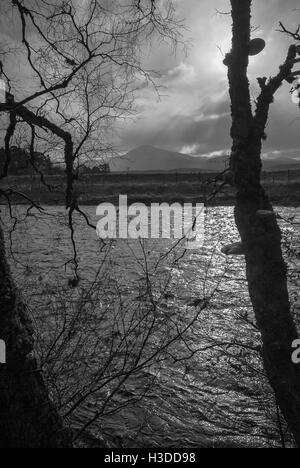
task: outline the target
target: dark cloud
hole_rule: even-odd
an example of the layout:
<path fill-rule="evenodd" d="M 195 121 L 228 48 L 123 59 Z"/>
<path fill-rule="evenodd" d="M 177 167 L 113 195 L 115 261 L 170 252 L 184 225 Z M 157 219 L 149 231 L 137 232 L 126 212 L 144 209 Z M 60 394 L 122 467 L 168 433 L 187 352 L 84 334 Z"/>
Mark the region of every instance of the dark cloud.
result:
<path fill-rule="evenodd" d="M 118 134 L 121 140 L 115 142 L 125 151 L 140 145 L 149 144 L 194 154 L 208 154 L 229 149 L 230 111 L 226 70 L 222 62 L 223 56 L 231 47 L 231 15 L 218 15 L 215 10 L 230 11 L 230 0 L 175 0 L 178 16 L 185 19 L 187 28 L 186 37 L 192 44 L 187 55 L 180 48 L 176 54 L 172 54 L 166 44 L 155 40 L 145 46 L 142 51 L 144 68 L 158 70 L 162 75 L 157 81 L 160 88 L 160 98 L 141 75 L 135 82 L 137 119 L 119 122 Z M 298 6 L 298 0 L 253 0 L 253 25 L 259 27 L 254 33 L 255 37 L 262 37 L 266 40 L 267 46 L 263 53 L 250 60 L 249 73 L 251 84 L 251 93 L 254 100 L 259 90 L 255 79 L 259 76 L 270 76 L 277 72 L 279 65 L 284 61 L 290 40 L 277 31 L 279 21 L 283 21 L 287 27 L 296 28 L 300 19 L 300 11 L 296 10 Z M 279 152 L 297 155 L 299 143 L 300 109 L 291 101 L 290 88 L 286 83 L 277 96 L 270 115 L 270 122 L 267 130 L 268 138 L 263 149 L 266 153 Z M 25 60 L 18 57 L 10 63 L 11 69 L 16 71 L 15 75 L 18 80 L 18 91 L 23 95 L 29 92 L 34 83 L 27 71 Z M 13 16 L 9 18 L 2 15 L 0 19 L 0 39 L 6 44 L 15 45 L 19 24 Z"/>
<path fill-rule="evenodd" d="M 230 105 L 228 95 L 226 69 L 222 62 L 222 55 L 231 48 L 231 20 L 229 15 L 217 15 L 215 10 L 230 11 L 230 1 L 218 0 L 176 0 L 178 15 L 185 18 L 188 29 L 187 37 L 192 38 L 193 44 L 187 56 L 180 53 L 172 57 L 166 47 L 155 47 L 147 57 L 151 65 L 157 65 L 162 74 L 159 84 L 163 86 L 162 97 L 160 102 L 149 88 L 143 90 L 137 97 L 139 112 L 137 121 L 132 125 L 124 126 L 122 134 L 122 143 L 126 149 L 145 144 L 149 144 L 175 150 L 189 151 L 194 154 L 208 154 L 230 149 Z M 286 25 L 292 28 L 300 22 L 300 12 L 295 12 L 299 2 L 295 0 L 254 0 L 253 5 L 253 25 L 259 28 L 254 32 L 254 37 L 262 37 L 266 40 L 267 46 L 264 52 L 250 61 L 249 72 L 251 83 L 251 92 L 254 99 L 257 95 L 258 91 L 256 77 L 261 76 L 270 76 L 277 72 L 278 68 L 285 58 L 290 40 L 277 31 L 279 21 L 283 21 Z M 270 121 L 267 132 L 268 136 L 264 150 L 267 154 L 274 151 L 296 153 L 299 146 L 299 129 L 300 121 L 295 121 L 300 115 L 300 110 L 291 102 L 290 87 L 285 84 L 277 97 L 270 116 Z"/>
<path fill-rule="evenodd" d="M 221 150 L 229 146 L 230 142 L 229 138 L 230 120 L 228 115 L 219 117 L 209 118 L 204 117 L 200 120 L 196 120 L 194 116 L 178 115 L 171 120 L 167 118 L 164 120 L 156 120 L 148 122 L 146 126 L 143 120 L 137 121 L 124 135 L 124 141 L 127 147 L 139 146 L 140 145 L 149 144 L 168 149 L 181 150 L 184 148 L 192 147 L 190 153 L 197 154 L 209 153 Z"/>

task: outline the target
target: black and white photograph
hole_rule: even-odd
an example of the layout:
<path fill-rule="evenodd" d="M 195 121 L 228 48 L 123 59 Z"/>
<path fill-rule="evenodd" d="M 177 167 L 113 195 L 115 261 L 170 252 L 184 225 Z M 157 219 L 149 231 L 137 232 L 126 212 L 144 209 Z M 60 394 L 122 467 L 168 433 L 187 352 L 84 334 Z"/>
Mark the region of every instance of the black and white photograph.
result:
<path fill-rule="evenodd" d="M 0 0 L 0 448 L 25 448 L 100 449 L 99 461 L 108 466 L 149 466 L 163 463 L 187 466 L 200 466 L 202 449 L 247 448 L 289 449 L 300 448 L 300 11 L 298 0 Z"/>

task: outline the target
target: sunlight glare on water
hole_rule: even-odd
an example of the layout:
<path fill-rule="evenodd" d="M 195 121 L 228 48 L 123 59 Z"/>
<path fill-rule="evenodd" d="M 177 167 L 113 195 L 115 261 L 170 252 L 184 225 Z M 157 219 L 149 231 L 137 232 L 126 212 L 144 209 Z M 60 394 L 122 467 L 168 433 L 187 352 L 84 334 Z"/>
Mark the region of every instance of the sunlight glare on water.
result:
<path fill-rule="evenodd" d="M 182 256 L 178 245 L 178 260 L 170 263 L 161 260 L 175 242 L 168 240 L 133 241 L 117 240 L 104 250 L 94 231 L 81 219 L 77 219 L 76 240 L 79 268 L 78 273 L 81 280 L 78 288 L 69 290 L 68 281 L 74 274 L 74 263 L 70 262 L 73 254 L 64 210 L 48 206 L 47 213 L 24 218 L 25 208 L 16 207 L 18 215 L 23 214 L 23 221 L 18 224 L 11 237 L 14 255 L 9 259 L 17 282 L 32 311 L 34 319 L 43 333 L 47 334 L 43 320 L 54 305 L 59 308 L 58 291 L 73 304 L 82 292 L 89 288 L 104 258 L 109 259 L 109 269 L 114 271 L 114 277 L 124 301 L 142 305 L 143 297 L 139 295 L 139 285 L 145 269 L 145 260 L 154 284 L 154 299 L 159 295 L 157 286 L 161 279 L 170 276 L 168 287 L 159 303 L 159 311 L 164 319 L 177 320 L 183 324 L 190 319 L 201 300 L 209 297 L 209 305 L 200 315 L 187 335 L 190 358 L 181 362 L 172 359 L 157 363 L 144 370 L 139 377 L 132 378 L 124 391 L 117 394 L 115 402 L 121 404 L 124 398 L 135 394 L 143 379 L 154 377 L 155 383 L 143 399 L 101 419 L 99 423 L 88 430 L 83 437 L 95 442 L 103 437 L 110 447 L 148 447 L 256 446 L 278 444 L 278 431 L 272 410 L 272 395 L 264 377 L 259 356 L 260 338 L 251 323 L 254 319 L 248 296 L 243 257 L 226 257 L 220 252 L 223 245 L 240 240 L 234 224 L 232 207 L 208 208 L 206 216 L 204 246 L 187 252 Z M 92 402 L 79 408 L 71 421 L 74 427 L 80 427 L 104 395 L 98 394 Z M 295 215 L 298 223 L 300 219 L 300 209 L 279 209 L 283 216 Z M 85 211 L 96 224 L 95 209 L 85 206 Z M 283 223 L 283 228 L 289 237 L 292 229 Z M 296 261 L 291 267 L 292 272 L 300 270 Z M 175 354 L 182 355 L 179 343 Z M 8 234 L 8 221 L 5 228 Z"/>

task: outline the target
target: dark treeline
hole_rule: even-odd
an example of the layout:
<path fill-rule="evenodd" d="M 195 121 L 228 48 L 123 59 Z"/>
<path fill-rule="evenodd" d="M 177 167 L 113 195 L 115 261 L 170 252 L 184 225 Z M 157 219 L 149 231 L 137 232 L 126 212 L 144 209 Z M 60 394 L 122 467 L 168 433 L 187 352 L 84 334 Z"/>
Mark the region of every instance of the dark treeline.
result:
<path fill-rule="evenodd" d="M 8 171 L 8 175 L 28 175 L 41 172 L 44 174 L 63 174 L 65 170 L 62 166 L 53 162 L 49 155 L 39 152 L 34 152 L 33 154 L 28 150 L 13 145 L 10 149 L 10 158 Z M 80 165 L 78 171 L 82 174 L 95 174 L 108 173 L 110 170 L 109 165 L 104 163 L 100 165 L 92 167 L 89 167 L 85 165 Z M 6 159 L 5 148 L 0 148 L 0 172 L 2 173 L 7 157 Z"/>
<path fill-rule="evenodd" d="M 12 146 L 10 150 L 10 159 L 8 171 L 8 175 L 18 175 L 31 174 L 41 170 L 44 173 L 55 173 L 60 172 L 60 169 L 53 164 L 49 156 L 39 152 L 35 152 L 31 155 L 30 151 L 14 146 Z M 4 148 L 0 148 L 0 170 L 2 173 L 6 159 L 6 156 Z"/>

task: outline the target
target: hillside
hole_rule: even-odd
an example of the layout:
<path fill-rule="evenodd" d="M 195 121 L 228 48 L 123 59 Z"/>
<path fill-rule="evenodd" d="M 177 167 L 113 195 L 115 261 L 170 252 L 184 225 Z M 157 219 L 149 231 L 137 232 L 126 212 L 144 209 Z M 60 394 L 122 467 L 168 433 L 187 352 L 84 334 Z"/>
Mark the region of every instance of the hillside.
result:
<path fill-rule="evenodd" d="M 211 157 L 199 156 L 192 156 L 181 153 L 174 152 L 150 146 L 142 146 L 132 150 L 123 156 L 114 158 L 110 164 L 110 168 L 112 172 L 172 172 L 176 171 L 181 172 L 187 171 L 218 172 L 222 171 L 228 166 L 228 156 L 224 155 Z M 300 169 L 300 160 L 289 158 L 278 157 L 264 161 L 264 171 L 280 171 Z"/>
<path fill-rule="evenodd" d="M 204 169 L 204 160 L 180 153 L 178 153 L 161 149 L 150 146 L 143 146 L 132 150 L 125 155 L 114 159 L 110 165 L 111 170 L 114 172 L 126 172 L 128 171 L 133 172 L 162 171 L 172 171 L 188 169 L 191 170 L 199 170 Z"/>

